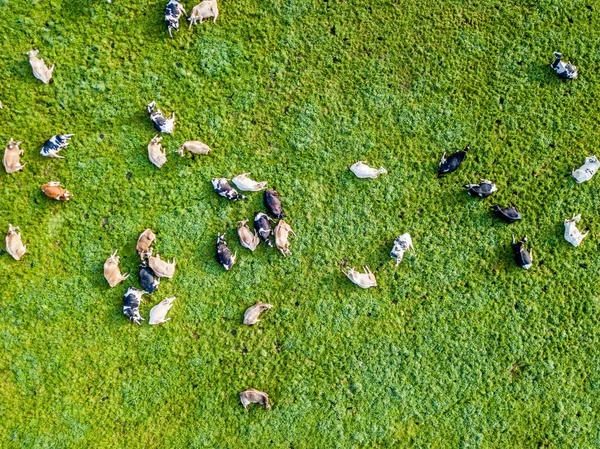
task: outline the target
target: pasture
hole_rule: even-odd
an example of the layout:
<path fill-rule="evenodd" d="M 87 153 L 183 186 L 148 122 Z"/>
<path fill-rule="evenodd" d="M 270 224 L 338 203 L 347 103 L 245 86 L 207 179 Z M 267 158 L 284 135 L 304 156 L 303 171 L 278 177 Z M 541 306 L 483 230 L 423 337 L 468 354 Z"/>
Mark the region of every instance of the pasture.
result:
<path fill-rule="evenodd" d="M 0 169 L 0 230 L 19 225 L 28 251 L 18 263 L 2 251 L 0 258 L 0 448 L 397 448 L 600 447 L 600 369 L 600 285 L 600 178 L 578 185 L 569 173 L 593 153 L 599 155 L 600 3 L 593 1 L 459 1 L 219 0 L 220 17 L 189 29 L 185 21 L 170 40 L 163 17 L 166 1 L 0 0 L 1 41 L 0 62 L 0 143 L 3 149 L 11 137 L 23 142 L 25 169 L 9 175 Z M 248 172 L 278 191 L 293 231 L 289 258 L 261 244 L 253 254 L 238 243 L 236 223 L 263 209 L 262 193 L 248 193 L 248 200 L 231 202 L 215 194 L 209 180 Z M 131 325 L 122 313 L 123 292 L 137 283 L 136 237 L 149 226 L 156 233 L 155 252 L 177 260 L 177 270 L 140 309 L 146 320 L 151 306 L 170 295 L 178 297 L 164 326 Z M 167 116 L 176 111 L 175 133 L 164 137 L 168 162 L 159 170 L 148 161 L 147 144 L 156 133 L 145 109 L 153 99 Z M 439 180 L 436 176 L 440 155 L 461 149 L 468 143 L 472 148 L 460 170 Z M 377 277 L 378 287 L 362 291 L 340 273 L 343 262 L 358 269 L 367 264 Z M 579 212 L 590 234 L 578 249 L 563 239 L 563 220 Z M 515 266 L 510 247 L 511 236 L 528 236 L 534 257 L 533 267 L 527 271 Z M 61 160 L 44 159 L 38 152 L 46 139 L 57 133 L 75 133 Z M 35 47 L 48 64 L 55 63 L 53 83 L 46 85 L 34 78 L 25 53 Z M 103 262 L 118 248 L 122 271 L 132 277 L 111 290 L 102 274 Z M 228 273 L 215 260 L 216 234 L 224 232 L 239 261 Z M 576 81 L 561 81 L 551 69 L 552 51 L 561 51 L 580 71 Z M 397 267 L 389 255 L 395 237 L 410 231 L 416 250 Z M 250 387 L 268 392 L 274 408 L 241 407 L 237 393 Z M 517 204 L 525 219 L 510 226 L 492 217 L 491 204 Z M 487 200 L 469 197 L 461 184 L 492 179 L 500 190 Z M 65 204 L 45 198 L 39 186 L 51 180 L 61 182 L 75 196 Z M 390 172 L 375 179 L 357 179 L 347 167 L 360 159 Z M 185 140 L 201 140 L 213 149 L 208 156 L 180 157 L 175 151 Z M 242 326 L 244 310 L 259 300 L 274 305 L 255 326 Z"/>

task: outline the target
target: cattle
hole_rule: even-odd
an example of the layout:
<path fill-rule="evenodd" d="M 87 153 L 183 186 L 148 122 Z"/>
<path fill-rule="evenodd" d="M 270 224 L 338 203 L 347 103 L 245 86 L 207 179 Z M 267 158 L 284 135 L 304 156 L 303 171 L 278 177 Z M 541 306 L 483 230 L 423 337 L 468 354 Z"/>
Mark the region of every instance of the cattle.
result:
<path fill-rule="evenodd" d="M 225 234 L 218 234 L 217 243 L 216 245 L 217 259 L 222 266 L 228 271 L 232 268 L 236 260 L 237 254 L 232 254 L 226 243 L 225 238 Z"/>
<path fill-rule="evenodd" d="M 177 151 L 182 158 L 184 155 L 184 150 L 186 150 L 193 154 L 198 155 L 204 155 L 208 154 L 211 150 L 207 145 L 199 141 L 188 141 L 183 143 Z"/>
<path fill-rule="evenodd" d="M 555 60 L 551 64 L 552 68 L 560 78 L 565 79 L 573 80 L 577 78 L 578 74 L 577 68 L 569 62 L 565 63 L 562 59 L 562 53 L 558 52 L 553 53 Z"/>
<path fill-rule="evenodd" d="M 469 190 L 468 191 L 469 195 L 482 198 L 486 198 L 498 190 L 496 185 L 491 182 L 492 181 L 487 180 L 483 180 L 478 184 L 467 184 L 462 186 Z"/>
<path fill-rule="evenodd" d="M 37 57 L 39 50 L 31 50 L 26 53 L 29 57 L 29 62 L 32 68 L 34 76 L 45 84 L 49 84 L 51 80 L 55 64 L 52 64 L 49 68 L 45 63 L 43 59 Z"/>
<path fill-rule="evenodd" d="M 217 18 L 219 14 L 218 6 L 216 0 L 204 0 L 193 8 L 190 15 L 188 19 L 190 22 L 189 29 L 198 22 L 202 23 L 204 19 L 212 17 L 214 18 L 213 23 L 216 23 Z"/>
<path fill-rule="evenodd" d="M 277 247 L 281 252 L 285 256 L 292 254 L 288 247 L 290 246 L 289 239 L 289 235 L 290 233 L 296 237 L 295 233 L 290 226 L 290 225 L 283 220 L 280 220 L 278 224 L 274 230 L 275 242 Z"/>
<path fill-rule="evenodd" d="M 123 312 L 126 317 L 133 323 L 140 325 L 144 318 L 140 316 L 139 307 L 143 301 L 142 296 L 147 293 L 147 292 L 131 287 L 129 287 L 124 296 L 123 305 Z"/>
<path fill-rule="evenodd" d="M 165 11 L 165 21 L 167 24 L 169 34 L 172 39 L 172 30 L 178 31 L 179 27 L 179 21 L 183 13 L 187 16 L 187 14 L 182 4 L 175 0 L 170 0 L 166 6 Z"/>
<path fill-rule="evenodd" d="M 68 201 L 73 195 L 65 189 L 61 187 L 60 182 L 52 181 L 42 185 L 41 189 L 47 197 L 60 201 Z"/>
<path fill-rule="evenodd" d="M 167 161 L 166 152 L 161 145 L 162 137 L 157 135 L 153 138 L 152 138 L 148 146 L 148 155 L 149 159 L 156 167 L 161 168 Z"/>
<path fill-rule="evenodd" d="M 240 400 L 245 409 L 247 410 L 249 404 L 254 403 L 265 406 L 266 410 L 270 410 L 271 408 L 268 395 L 265 393 L 252 388 L 250 388 L 240 393 L 239 394 Z"/>
<path fill-rule="evenodd" d="M 5 149 L 3 160 L 3 164 L 7 174 L 13 173 L 23 169 L 28 163 L 20 163 L 20 156 L 24 154 L 23 150 L 18 147 L 23 142 L 16 142 L 11 138 L 8 145 Z"/>
<path fill-rule="evenodd" d="M 365 273 L 361 273 L 354 270 L 354 268 L 346 268 L 345 271 L 342 267 L 342 272 L 354 283 L 360 287 L 364 289 L 377 286 L 375 275 L 371 272 L 367 266 L 364 266 Z"/>
<path fill-rule="evenodd" d="M 154 100 L 147 106 L 147 110 L 151 120 L 156 130 L 162 133 L 173 133 L 174 129 L 175 121 L 175 112 L 172 113 L 172 118 L 168 119 L 164 117 L 160 109 L 155 110 L 156 104 Z"/>
<path fill-rule="evenodd" d="M 152 230 L 148 228 L 141 233 L 137 241 L 136 250 L 142 259 L 148 256 L 151 252 L 151 244 L 155 241 L 156 237 Z"/>
<path fill-rule="evenodd" d="M 264 197 L 264 201 L 265 205 L 271 214 L 277 218 L 281 219 L 285 218 L 285 214 L 283 212 L 280 197 L 277 191 L 273 190 L 265 190 Z"/>
<path fill-rule="evenodd" d="M 251 173 L 245 173 L 238 175 L 231 180 L 236 186 L 239 189 L 243 191 L 258 191 L 263 190 L 266 186 L 267 182 L 265 181 L 257 182 L 248 177 Z"/>
<path fill-rule="evenodd" d="M 470 149 L 469 144 L 462 150 L 457 151 L 451 155 L 446 159 L 446 152 L 443 155 L 438 168 L 438 177 L 441 177 L 445 175 L 455 171 L 463 162 L 465 158 L 467 153 Z"/>
<path fill-rule="evenodd" d="M 234 201 L 246 199 L 247 197 L 243 195 L 238 192 L 231 186 L 226 178 L 214 178 L 211 182 L 216 193 L 221 196 L 230 200 Z"/>
<path fill-rule="evenodd" d="M 396 266 L 398 266 L 402 260 L 405 252 L 409 250 L 415 251 L 414 248 L 411 237 L 409 233 L 405 233 L 395 239 L 394 242 L 393 247 L 390 253 L 391 258 L 396 259 Z"/>
<path fill-rule="evenodd" d="M 583 240 L 589 233 L 589 231 L 583 234 L 581 232 L 577 227 L 577 223 L 581 220 L 581 214 L 575 215 L 569 220 L 565 219 L 564 222 L 565 229 L 564 234 L 564 238 L 575 247 L 579 246 Z"/>
<path fill-rule="evenodd" d="M 595 156 L 590 156 L 585 159 L 584 165 L 577 169 L 572 169 L 572 176 L 576 179 L 577 183 L 581 183 L 589 180 L 593 177 L 600 167 L 600 163 Z"/>
<path fill-rule="evenodd" d="M 505 208 L 498 205 L 493 205 L 491 207 L 495 216 L 505 222 L 510 224 L 522 219 L 522 216 L 518 208 L 514 206 L 505 207 Z"/>
<path fill-rule="evenodd" d="M 516 243 L 514 235 L 512 237 L 512 248 L 514 256 L 515 263 L 519 266 L 525 269 L 531 268 L 533 259 L 532 252 L 530 252 L 526 249 L 525 244 L 527 241 L 527 236 L 524 237 L 522 241 Z"/>
<path fill-rule="evenodd" d="M 156 291 L 160 284 L 160 279 L 148 265 L 146 260 L 143 260 L 141 264 L 139 269 L 138 276 L 139 282 L 143 289 L 150 294 Z"/>
<path fill-rule="evenodd" d="M 40 154 L 45 157 L 56 158 L 65 158 L 62 156 L 57 155 L 61 150 L 69 145 L 69 141 L 74 134 L 61 134 L 53 136 L 44 143 L 41 149 Z"/>
<path fill-rule="evenodd" d="M 165 318 L 167 313 L 168 313 L 177 297 L 171 297 L 163 300 L 156 305 L 150 310 L 149 319 L 148 323 L 151 325 L 155 325 L 162 324 L 170 320 L 172 318 Z"/>
<path fill-rule="evenodd" d="M 152 256 L 152 250 L 151 248 L 148 257 L 148 264 L 155 274 L 157 276 L 161 278 L 172 278 L 174 274 L 176 264 L 175 257 L 170 263 L 160 258 L 160 254 L 155 255 L 157 256 Z"/>
<path fill-rule="evenodd" d="M 5 240 L 6 242 L 6 250 L 8 254 L 18 261 L 25 254 L 26 250 L 26 245 L 23 244 L 21 237 L 21 232 L 15 232 L 21 229 L 18 226 L 14 227 L 9 223 L 8 232 Z"/>
<path fill-rule="evenodd" d="M 349 168 L 357 177 L 362 179 L 367 178 L 375 179 L 382 174 L 386 174 L 389 172 L 384 168 L 382 167 L 378 169 L 371 167 L 367 165 L 366 161 L 359 161 L 350 166 Z"/>
<path fill-rule="evenodd" d="M 120 258 L 116 255 L 118 250 L 114 250 L 116 251 L 105 261 L 104 266 L 104 275 L 111 288 L 114 287 L 129 277 L 129 274 L 123 275 L 120 270 L 119 266 Z"/>
<path fill-rule="evenodd" d="M 248 308 L 245 312 L 243 322 L 244 325 L 253 325 L 260 321 L 258 318 L 263 311 L 270 309 L 273 307 L 271 304 L 261 303 L 263 302 L 259 302 L 254 305 Z"/>
<path fill-rule="evenodd" d="M 254 251 L 260 242 L 259 238 L 255 230 L 254 234 L 246 224 L 249 221 L 246 219 L 238 222 L 238 235 L 242 246 L 251 250 Z"/>
<path fill-rule="evenodd" d="M 268 246 L 272 247 L 273 245 L 270 238 L 272 231 L 270 221 L 274 221 L 266 214 L 262 212 L 260 212 L 255 215 L 254 222 L 254 227 L 256 231 L 260 237 Z"/>

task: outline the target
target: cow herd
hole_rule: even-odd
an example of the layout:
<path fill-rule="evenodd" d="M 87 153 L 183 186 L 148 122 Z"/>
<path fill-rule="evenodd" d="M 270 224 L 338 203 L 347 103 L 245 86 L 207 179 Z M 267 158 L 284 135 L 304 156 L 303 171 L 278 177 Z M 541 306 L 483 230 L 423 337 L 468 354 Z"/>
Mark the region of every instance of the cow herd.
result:
<path fill-rule="evenodd" d="M 247 218 L 240 219 L 237 229 L 240 245 L 253 252 L 262 241 L 267 247 L 273 247 L 272 236 L 276 246 L 285 257 L 291 255 L 289 235 L 297 236 L 285 219 L 279 192 L 267 188 L 267 181 L 254 181 L 248 173 L 242 173 L 230 179 L 236 188 L 231 185 L 228 178 L 220 177 L 211 180 L 212 187 L 218 195 L 231 201 L 245 200 L 247 196 L 239 192 L 263 192 L 266 212 L 257 211 L 253 219 L 254 231 L 249 228 Z M 145 320 L 139 312 L 143 296 L 152 294 L 158 289 L 162 279 L 173 279 L 177 261 L 160 258 L 160 254 L 153 255 L 152 246 L 157 237 L 151 229 L 145 229 L 139 237 L 135 248 L 141 259 L 137 277 L 141 288 L 129 287 L 123 296 L 123 313 L 131 322 L 139 325 Z M 152 100 L 145 108 L 154 127 L 159 133 L 173 133 L 175 126 L 175 111 L 168 119 Z M 3 163 L 7 174 L 23 170 L 27 164 L 19 160 L 24 153 L 17 142 L 11 138 L 4 152 Z M 74 134 L 57 134 L 46 140 L 39 153 L 45 157 L 60 159 L 65 158 L 58 153 L 67 147 Z M 130 274 L 122 274 L 119 267 L 120 261 L 116 251 L 104 261 L 104 277 L 112 289 L 128 278 Z M 27 251 L 18 228 L 9 223 L 6 238 L 6 252 L 16 260 L 20 260 Z M 193 8 L 188 19 L 190 26 L 211 17 L 216 21 L 219 13 L 216 0 L 205 0 Z M 237 257 L 228 247 L 226 233 L 218 233 L 216 241 L 216 259 L 227 272 L 234 267 Z M 466 158 L 470 148 L 468 144 L 463 150 L 457 151 L 447 157 L 443 154 L 438 167 L 438 177 L 445 176 L 457 170 Z M 34 76 L 46 84 L 50 83 L 55 65 L 47 66 L 37 50 L 27 52 Z M 377 287 L 375 275 L 365 265 L 363 273 L 347 266 L 341 269 L 346 277 L 361 288 Z M 187 14 L 182 4 L 175 0 L 170 0 L 165 9 L 165 20 L 169 35 L 178 30 L 180 17 Z M 515 263 L 528 270 L 533 264 L 533 254 L 526 248 L 527 236 L 518 242 L 513 235 L 511 244 Z M 160 301 L 150 310 L 148 324 L 157 325 L 168 322 L 167 314 L 177 298 L 171 297 Z M 160 169 L 167 163 L 166 149 L 161 145 L 162 137 L 157 134 L 148 144 L 148 159 Z M 390 255 L 399 266 L 406 251 L 415 251 L 410 233 L 404 233 L 395 239 Z M 582 216 L 576 215 L 564 221 L 566 241 L 577 247 L 587 235 L 576 228 Z M 576 67 L 562 60 L 562 54 L 555 51 L 551 66 L 559 77 L 566 79 L 576 79 L 578 75 Z M 469 195 L 480 198 L 487 198 L 499 190 L 493 182 L 485 179 L 478 183 L 464 185 Z M 372 168 L 363 160 L 348 167 L 356 177 L 374 179 L 389 172 L 384 168 Z M 600 166 L 595 156 L 586 158 L 584 165 L 571 173 L 578 183 L 591 179 Z M 67 201 L 73 196 L 55 180 L 41 185 L 42 192 L 52 200 Z M 242 405 L 246 408 L 251 403 L 258 403 L 270 409 L 268 394 L 251 388 L 239 394 Z M 515 205 L 504 207 L 496 204 L 491 207 L 494 215 L 509 224 L 524 218 Z M 242 324 L 252 325 L 258 322 L 261 313 L 272 308 L 272 305 L 260 302 L 246 309 Z M 206 155 L 212 150 L 201 141 L 187 141 L 177 151 L 182 157 L 187 150 L 195 155 Z"/>

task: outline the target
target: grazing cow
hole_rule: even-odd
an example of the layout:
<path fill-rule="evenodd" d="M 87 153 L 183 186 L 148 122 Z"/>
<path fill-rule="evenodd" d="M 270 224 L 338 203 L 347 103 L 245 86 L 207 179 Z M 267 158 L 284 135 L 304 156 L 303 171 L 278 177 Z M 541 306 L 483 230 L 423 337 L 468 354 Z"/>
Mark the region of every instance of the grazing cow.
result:
<path fill-rule="evenodd" d="M 288 247 L 290 246 L 289 239 L 289 235 L 290 233 L 296 237 L 295 233 L 290 226 L 290 225 L 283 220 L 280 220 L 274 231 L 275 240 L 277 248 L 279 249 L 284 256 L 290 255 L 292 254 Z"/>
<path fill-rule="evenodd" d="M 174 129 L 175 121 L 175 112 L 172 113 L 172 118 L 168 119 L 164 117 L 160 109 L 154 110 L 156 104 L 153 100 L 147 107 L 148 113 L 153 124 L 156 130 L 162 133 L 173 133 Z"/>
<path fill-rule="evenodd" d="M 217 258 L 220 264 L 228 271 L 232 268 L 236 260 L 237 254 L 232 254 L 226 243 L 225 238 L 225 233 L 223 234 L 218 234 L 216 249 L 217 253 Z"/>
<path fill-rule="evenodd" d="M 513 234 L 512 239 L 512 248 L 514 255 L 514 259 L 516 264 L 525 269 L 531 268 L 533 259 L 532 252 L 527 251 L 525 247 L 525 243 L 527 242 L 527 236 L 525 236 L 521 242 L 515 242 L 515 238 Z"/>
<path fill-rule="evenodd" d="M 170 320 L 172 318 L 165 318 L 167 314 L 172 306 L 172 304 L 176 299 L 176 297 L 171 297 L 163 300 L 153 307 L 150 311 L 150 315 L 148 323 L 151 325 L 156 325 L 164 323 Z"/>
<path fill-rule="evenodd" d="M 564 234 L 564 238 L 575 247 L 579 246 L 584 238 L 589 234 L 589 231 L 584 234 L 576 227 L 577 223 L 581 220 L 581 214 L 575 216 L 570 220 L 565 219 L 564 222 L 565 230 Z"/>
<path fill-rule="evenodd" d="M 138 271 L 139 282 L 143 289 L 150 294 L 156 291 L 160 284 L 160 278 L 154 274 L 153 270 L 149 267 L 146 260 L 143 260 L 140 266 L 139 273 Z"/>
<path fill-rule="evenodd" d="M 258 303 L 250 307 L 246 310 L 244 315 L 243 324 L 248 325 L 253 325 L 260 321 L 259 318 L 260 314 L 265 310 L 271 309 L 273 306 L 269 304 L 261 303 L 263 302 L 258 302 Z"/>
<path fill-rule="evenodd" d="M 221 196 L 230 200 L 236 201 L 239 200 L 246 199 L 247 197 L 239 193 L 231 186 L 226 178 L 214 178 L 211 182 L 216 193 Z"/>
<path fill-rule="evenodd" d="M 182 158 L 184 155 L 184 149 L 194 154 L 200 155 L 204 155 L 208 154 L 211 150 L 207 145 L 199 141 L 188 141 L 183 143 L 177 151 Z"/>
<path fill-rule="evenodd" d="M 154 271 L 155 275 L 161 278 L 172 278 L 175 270 L 176 264 L 175 257 L 170 263 L 161 259 L 159 254 L 152 256 L 152 249 L 150 249 L 148 257 L 148 261 L 149 267 Z"/>
<path fill-rule="evenodd" d="M 25 254 L 26 250 L 26 245 L 23 245 L 21 238 L 21 233 L 15 232 L 21 229 L 18 226 L 14 227 L 9 223 L 8 233 L 6 237 L 6 249 L 7 253 L 13 257 L 17 261 Z"/>
<path fill-rule="evenodd" d="M 118 250 L 114 250 L 116 251 L 105 261 L 104 266 L 104 274 L 105 278 L 108 282 L 110 287 L 114 287 L 124 280 L 126 280 L 130 274 L 122 275 L 119 268 L 120 258 L 116 255 Z"/>
<path fill-rule="evenodd" d="M 148 146 L 148 155 L 149 159 L 156 167 L 161 168 L 167 161 L 166 152 L 163 148 L 161 144 L 162 138 L 157 135 L 153 138 L 152 138 Z"/>
<path fill-rule="evenodd" d="M 170 0 L 165 9 L 165 20 L 167 24 L 170 37 L 172 38 L 172 30 L 178 31 L 179 27 L 179 21 L 183 13 L 187 16 L 187 14 L 182 4 L 175 0 Z"/>
<path fill-rule="evenodd" d="M 512 206 L 504 208 L 498 205 L 494 205 L 490 208 L 492 208 L 494 215 L 505 222 L 510 224 L 522 219 L 522 215 L 517 207 Z"/>
<path fill-rule="evenodd" d="M 155 241 L 156 237 L 152 230 L 148 228 L 140 234 L 136 246 L 136 250 L 142 259 L 143 259 L 149 255 L 147 254 L 151 254 L 151 244 Z"/>
<path fill-rule="evenodd" d="M 273 245 L 270 238 L 272 231 L 270 221 L 274 221 L 266 214 L 262 212 L 260 212 L 255 215 L 254 222 L 254 227 L 256 231 L 262 240 L 270 247 L 274 246 Z"/>
<path fill-rule="evenodd" d="M 595 156 L 590 156 L 585 159 L 584 165 L 577 169 L 573 169 L 572 176 L 576 179 L 577 183 L 581 183 L 589 180 L 593 177 L 600 167 L 600 163 Z"/>
<path fill-rule="evenodd" d="M 19 148 L 19 145 L 23 142 L 16 142 L 11 138 L 8 145 L 5 149 L 3 160 L 3 164 L 7 174 L 13 173 L 17 171 L 22 170 L 27 163 L 23 164 L 20 161 L 20 156 L 24 154 L 24 151 Z"/>
<path fill-rule="evenodd" d="M 349 168 L 357 177 L 362 179 L 367 178 L 376 179 L 380 174 L 384 174 L 388 173 L 386 169 L 382 167 L 378 169 L 368 166 L 365 161 L 359 161 L 350 166 Z"/>
<path fill-rule="evenodd" d="M 248 177 L 251 173 L 245 173 L 236 176 L 232 180 L 236 187 L 243 191 L 258 191 L 263 190 L 266 186 L 267 182 L 265 181 L 259 182 L 255 181 Z"/>
<path fill-rule="evenodd" d="M 238 234 L 240 241 L 241 245 L 253 251 L 254 251 L 260 242 L 258 235 L 257 235 L 255 230 L 254 234 L 246 224 L 249 221 L 246 219 L 238 222 Z"/>
<path fill-rule="evenodd" d="M 69 141 L 74 134 L 61 134 L 53 136 L 44 143 L 41 149 L 40 154 L 43 156 L 53 158 L 65 158 L 62 156 L 57 155 L 61 150 L 69 145 Z"/>
<path fill-rule="evenodd" d="M 65 189 L 59 186 L 61 182 L 51 181 L 47 183 L 42 185 L 41 189 L 47 197 L 57 200 L 62 201 L 68 201 L 73 195 Z"/>
<path fill-rule="evenodd" d="M 464 150 L 455 152 L 446 159 L 446 153 L 444 153 L 440 162 L 438 170 L 438 177 L 442 177 L 446 174 L 453 172 L 462 164 L 465 158 L 467 153 L 470 149 L 470 145 L 467 145 Z"/>
<path fill-rule="evenodd" d="M 45 84 L 49 84 L 52 77 L 52 73 L 55 65 L 53 64 L 48 68 L 43 59 L 37 57 L 39 50 L 31 50 L 26 53 L 29 57 L 29 61 L 33 71 L 34 76 Z"/>
<path fill-rule="evenodd" d="M 563 79 L 569 79 L 573 80 L 577 78 L 578 74 L 576 67 L 568 62 L 563 62 L 562 57 L 563 55 L 559 52 L 554 52 L 555 59 L 552 63 L 551 66 L 555 71 L 558 76 Z"/>
<path fill-rule="evenodd" d="M 393 247 L 390 253 L 391 257 L 396 260 L 396 266 L 398 266 L 402 260 L 403 256 L 406 251 L 411 250 L 415 252 L 411 237 L 409 233 L 405 233 L 395 239 L 394 242 Z"/>
<path fill-rule="evenodd" d="M 365 268 L 365 273 L 360 273 L 354 270 L 354 268 L 346 268 L 346 272 L 342 267 L 342 272 L 354 283 L 360 287 L 364 289 L 377 286 L 376 278 L 366 265 Z"/>
<path fill-rule="evenodd" d="M 252 388 L 250 388 L 240 393 L 239 394 L 240 400 L 245 409 L 247 410 L 249 404 L 254 403 L 265 406 L 266 410 L 270 410 L 271 408 L 268 395 L 265 393 Z"/>
<path fill-rule="evenodd" d="M 462 186 L 468 189 L 468 194 L 472 196 L 483 198 L 487 198 L 493 193 L 497 191 L 497 186 L 488 180 L 483 180 L 478 184 L 467 184 Z"/>
<path fill-rule="evenodd" d="M 213 23 L 217 23 L 216 22 L 219 12 L 216 0 L 204 0 L 193 8 L 190 15 L 188 19 L 190 22 L 189 29 L 198 22 L 202 23 L 204 19 L 214 17 Z"/>
<path fill-rule="evenodd" d="M 283 213 L 282 208 L 280 197 L 277 191 L 273 190 L 265 190 L 264 198 L 264 202 L 267 208 L 271 214 L 277 218 L 281 219 L 285 218 L 285 214 Z"/>
<path fill-rule="evenodd" d="M 142 296 L 147 293 L 147 292 L 131 287 L 129 287 L 124 296 L 123 307 L 123 312 L 126 317 L 128 317 L 131 322 L 140 325 L 144 318 L 140 314 L 139 309 L 140 303 L 143 303 Z"/>

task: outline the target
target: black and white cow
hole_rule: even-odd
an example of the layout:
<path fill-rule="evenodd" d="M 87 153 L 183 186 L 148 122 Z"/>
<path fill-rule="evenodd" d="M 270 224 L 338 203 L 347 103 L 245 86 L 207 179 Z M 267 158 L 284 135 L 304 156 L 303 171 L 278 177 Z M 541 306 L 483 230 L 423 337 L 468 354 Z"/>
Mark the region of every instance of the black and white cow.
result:
<path fill-rule="evenodd" d="M 498 205 L 495 205 L 491 207 L 495 216 L 507 223 L 513 223 L 517 221 L 522 219 L 522 215 L 517 207 L 512 206 L 504 208 Z"/>
<path fill-rule="evenodd" d="M 483 198 L 489 197 L 493 193 L 497 191 L 497 186 L 488 180 L 483 180 L 478 184 L 467 184 L 462 186 L 468 189 L 468 194 L 472 196 Z"/>
<path fill-rule="evenodd" d="M 144 318 L 140 316 L 139 307 L 142 300 L 142 295 L 147 294 L 147 292 L 131 287 L 129 287 L 124 296 L 123 307 L 123 312 L 126 317 L 128 317 L 131 322 L 140 325 Z"/>
<path fill-rule="evenodd" d="M 525 248 L 525 244 L 527 241 L 527 236 L 524 237 L 522 241 L 516 243 L 514 235 L 512 237 L 512 248 L 514 256 L 515 263 L 521 267 L 525 269 L 531 268 L 533 259 L 532 252 L 530 252 Z"/>
<path fill-rule="evenodd" d="M 255 215 L 254 222 L 254 227 L 256 231 L 260 237 L 267 245 L 271 247 L 273 246 L 272 242 L 270 238 L 272 234 L 272 230 L 271 226 L 270 221 L 273 221 L 268 215 L 262 212 L 260 212 Z"/>
<path fill-rule="evenodd" d="M 219 262 L 225 269 L 229 271 L 234 265 L 236 260 L 237 254 L 232 254 L 226 243 L 225 238 L 225 234 L 218 234 L 216 249 L 217 253 L 217 258 Z"/>
<path fill-rule="evenodd" d="M 216 193 L 221 196 L 233 201 L 240 200 L 248 198 L 241 194 L 231 186 L 226 178 L 214 178 L 211 182 Z"/>
<path fill-rule="evenodd" d="M 59 151 L 65 148 L 69 145 L 69 141 L 74 134 L 61 134 L 53 136 L 44 143 L 41 149 L 40 153 L 42 156 L 54 158 L 65 158 L 58 155 Z"/>
<path fill-rule="evenodd" d="M 147 107 L 148 113 L 153 124 L 156 130 L 162 133 L 173 133 L 174 129 L 175 121 L 175 112 L 172 113 L 172 118 L 168 119 L 164 117 L 160 109 L 154 110 L 156 105 L 155 101 L 152 101 Z"/>
<path fill-rule="evenodd" d="M 465 158 L 467 153 L 470 148 L 468 144 L 464 150 L 457 151 L 451 155 L 446 159 L 446 153 L 444 153 L 440 162 L 438 170 L 438 177 L 441 177 L 446 174 L 450 173 L 454 171 L 461 165 Z"/>
<path fill-rule="evenodd" d="M 179 21 L 182 14 L 185 14 L 187 18 L 187 14 L 182 4 L 175 0 L 170 0 L 165 9 L 165 20 L 167 24 L 170 37 L 172 37 L 172 30 L 178 31 L 179 27 Z"/>
<path fill-rule="evenodd" d="M 555 59 L 552 63 L 551 66 L 555 71 L 558 76 L 563 79 L 570 79 L 572 80 L 577 78 L 578 74 L 576 67 L 568 62 L 561 61 L 563 55 L 559 52 L 554 52 Z"/>

